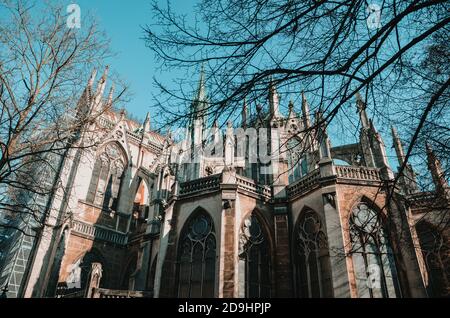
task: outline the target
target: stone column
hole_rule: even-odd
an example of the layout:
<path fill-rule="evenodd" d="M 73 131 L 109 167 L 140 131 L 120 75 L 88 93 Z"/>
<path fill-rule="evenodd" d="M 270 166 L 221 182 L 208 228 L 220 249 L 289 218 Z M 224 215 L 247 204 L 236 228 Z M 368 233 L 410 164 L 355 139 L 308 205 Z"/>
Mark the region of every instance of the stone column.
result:
<path fill-rule="evenodd" d="M 155 279 L 154 294 L 154 298 L 176 297 L 175 292 L 176 259 L 176 243 L 177 237 L 176 228 L 178 216 L 178 210 L 173 209 L 176 201 L 168 206 L 162 219 L 160 230 L 160 244 L 156 269 Z"/>
<path fill-rule="evenodd" d="M 275 297 L 279 297 L 286 298 L 293 297 L 291 262 L 290 255 L 289 224 L 288 219 L 287 206 L 279 206 L 275 208 L 274 224 L 275 222 L 275 248 L 274 252 L 275 268 L 274 272 L 276 284 Z"/>
<path fill-rule="evenodd" d="M 231 298 L 236 297 L 235 292 L 235 276 L 236 272 L 235 265 L 235 261 L 237 257 L 235 242 L 235 226 L 236 204 L 237 187 L 236 182 L 236 175 L 234 170 L 227 169 L 223 171 L 221 188 L 222 192 L 222 206 L 223 206 L 221 218 L 220 252 L 219 257 L 219 271 L 218 275 L 219 281 L 219 286 L 218 297 L 223 298 Z"/>
<path fill-rule="evenodd" d="M 319 162 L 321 181 L 327 188 L 323 188 L 323 196 L 322 194 L 325 223 L 325 229 L 327 237 L 331 269 L 331 283 L 333 290 L 333 296 L 337 298 L 350 298 L 350 287 L 345 254 L 344 241 L 342 227 L 339 212 L 339 204 L 336 199 L 335 178 L 336 175 L 335 168 L 330 157 L 324 157 Z M 329 150 L 329 142 L 328 145 L 328 154 Z"/>
<path fill-rule="evenodd" d="M 342 228 L 339 215 L 339 210 L 335 192 L 331 192 L 323 194 L 323 202 L 325 221 L 325 229 L 327 236 L 331 270 L 331 281 L 333 289 L 333 296 L 337 298 L 350 298 L 350 287 L 346 262 Z"/>
<path fill-rule="evenodd" d="M 407 211 L 398 208 L 394 202 L 394 199 L 390 199 L 389 206 L 389 219 L 394 227 L 394 231 L 391 231 L 391 236 L 395 236 L 398 254 L 397 261 L 399 263 L 398 270 L 402 270 L 405 275 L 407 280 L 407 284 L 401 282 L 403 297 L 422 298 L 428 297 L 426 291 L 423 281 L 411 233 L 409 226 Z"/>

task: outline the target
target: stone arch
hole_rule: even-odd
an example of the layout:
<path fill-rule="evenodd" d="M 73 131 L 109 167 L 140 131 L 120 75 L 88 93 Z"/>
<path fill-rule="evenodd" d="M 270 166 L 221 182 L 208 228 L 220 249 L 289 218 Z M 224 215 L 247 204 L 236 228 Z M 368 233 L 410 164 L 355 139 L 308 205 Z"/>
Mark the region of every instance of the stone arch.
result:
<path fill-rule="evenodd" d="M 126 210 L 131 212 L 131 209 L 136 195 L 139 190 L 139 187 L 143 184 L 147 190 L 147 194 L 150 196 L 152 190 L 154 186 L 154 179 L 152 179 L 149 171 L 141 167 L 140 166 L 137 170 L 133 178 L 127 191 L 130 194 L 127 202 L 126 203 L 127 208 Z M 146 198 L 146 202 L 149 204 L 152 202 L 149 202 L 150 198 Z"/>
<path fill-rule="evenodd" d="M 271 223 L 267 218 L 266 215 L 259 208 L 255 208 L 253 209 L 248 211 L 244 213 L 241 219 L 240 229 L 242 227 L 243 223 L 251 214 L 255 214 L 258 219 L 266 232 L 267 236 L 268 235 L 271 252 L 275 249 L 273 226 L 272 228 Z"/>
<path fill-rule="evenodd" d="M 326 233 L 325 221 L 323 217 L 313 209 L 307 206 L 304 206 L 298 216 L 292 232 L 292 250 L 294 270 L 295 289 L 297 297 L 306 298 L 326 298 L 333 297 L 333 292 L 331 266 L 329 251 L 328 240 Z"/>
<path fill-rule="evenodd" d="M 375 201 L 371 199 L 365 194 L 363 194 L 358 196 L 353 200 L 349 206 L 349 210 L 347 215 L 346 216 L 346 220 L 347 224 L 350 220 L 351 214 L 351 212 L 358 204 L 363 203 L 367 204 L 367 205 L 378 213 L 382 219 L 384 224 L 387 225 L 387 216 L 385 210 L 384 212 L 382 208 L 380 208 L 378 204 L 374 202 Z"/>
<path fill-rule="evenodd" d="M 114 141 L 110 141 L 104 143 L 97 149 L 92 173 L 90 180 L 86 197 L 86 201 L 103 207 L 101 208 L 107 211 L 111 210 L 116 211 L 118 208 L 119 199 L 123 186 L 125 177 L 127 173 L 129 160 L 127 155 L 121 144 Z"/>
<path fill-rule="evenodd" d="M 352 205 L 347 217 L 348 250 L 346 251 L 351 259 L 352 269 L 351 271 L 354 276 L 355 286 L 358 297 L 369 298 L 401 297 L 401 292 L 398 268 L 397 262 L 393 248 L 393 236 L 388 225 L 387 215 L 371 200 L 363 196 Z"/>
<path fill-rule="evenodd" d="M 108 140 L 99 145 L 95 152 L 95 156 L 96 158 L 100 155 L 105 151 L 107 146 L 111 144 L 116 146 L 120 152 L 123 159 L 124 157 L 125 161 L 124 163 L 126 167 L 129 165 L 130 160 L 127 152 L 121 143 L 115 140 Z"/>
<path fill-rule="evenodd" d="M 70 273 L 68 278 L 66 279 L 67 285 L 69 291 L 81 291 L 85 290 L 88 286 L 89 276 L 91 269 L 93 263 L 98 263 L 102 264 L 103 272 L 102 279 L 100 283 L 100 287 L 108 287 L 108 278 L 110 275 L 110 269 L 106 260 L 102 253 L 96 248 L 92 248 L 91 250 L 83 253 L 77 259 L 71 266 L 69 269 Z"/>
<path fill-rule="evenodd" d="M 181 231 L 177 240 L 176 255 L 176 275 L 175 284 L 176 296 L 186 298 L 201 298 L 206 297 L 210 298 L 215 297 L 217 249 L 217 244 L 216 229 L 212 216 L 203 208 L 197 207 L 180 227 Z"/>
<path fill-rule="evenodd" d="M 238 293 L 240 298 L 261 298 L 272 297 L 275 293 L 275 277 L 273 232 L 266 219 L 263 214 L 257 208 L 244 214 L 241 223 L 239 231 L 238 262 Z"/>
<path fill-rule="evenodd" d="M 123 271 L 121 282 L 121 289 L 126 290 L 134 290 L 134 278 L 137 272 L 138 252 L 139 251 L 134 251 L 128 258 L 126 263 L 124 264 L 126 265 Z"/>
<path fill-rule="evenodd" d="M 308 211 L 313 211 L 319 215 L 322 219 L 322 217 L 315 209 L 310 207 L 310 206 L 305 204 L 300 210 L 300 214 L 299 212 L 293 220 L 292 218 L 292 223 L 294 227 L 293 227 L 294 229 L 298 222 L 298 221 L 302 214 Z"/>
<path fill-rule="evenodd" d="M 273 264 L 275 260 L 274 253 L 276 247 L 275 244 L 275 236 L 274 229 L 264 212 L 261 209 L 257 208 L 253 208 L 253 209 L 245 212 L 242 217 L 240 223 L 239 232 L 242 227 L 243 223 L 251 214 L 255 213 L 255 214 L 263 227 L 268 237 L 269 246 L 272 259 L 272 264 Z"/>
<path fill-rule="evenodd" d="M 333 160 L 336 159 L 340 160 L 351 166 L 358 166 L 360 165 L 363 158 L 359 144 L 349 144 L 351 145 L 346 145 L 335 147 L 331 149 L 331 157 Z"/>
<path fill-rule="evenodd" d="M 420 220 L 415 226 L 417 234 L 427 273 L 427 278 L 425 282 L 428 295 L 431 297 L 448 297 L 450 293 L 450 243 L 449 239 L 442 231 L 439 227 L 426 220 Z"/>
<path fill-rule="evenodd" d="M 178 231 L 179 236 L 186 225 L 191 219 L 191 218 L 195 216 L 195 214 L 202 213 L 206 214 L 207 216 L 211 218 L 211 221 L 217 234 L 219 231 L 217 230 L 219 230 L 217 225 L 215 222 L 213 215 L 204 207 L 200 204 L 192 210 L 189 214 L 189 216 L 180 222 L 180 218 L 179 217 L 177 225 Z"/>

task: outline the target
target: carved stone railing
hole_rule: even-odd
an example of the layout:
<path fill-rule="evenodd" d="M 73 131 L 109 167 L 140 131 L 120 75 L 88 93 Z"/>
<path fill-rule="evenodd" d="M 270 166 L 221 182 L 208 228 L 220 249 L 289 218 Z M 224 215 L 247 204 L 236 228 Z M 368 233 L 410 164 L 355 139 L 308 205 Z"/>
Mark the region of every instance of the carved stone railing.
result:
<path fill-rule="evenodd" d="M 305 176 L 296 182 L 291 185 L 290 184 L 287 188 L 287 193 L 290 198 L 295 197 L 316 188 L 319 183 L 320 175 L 320 170 L 316 169 Z"/>
<path fill-rule="evenodd" d="M 163 146 L 149 140 L 147 141 L 149 142 L 142 144 L 146 147 L 158 153 L 163 150 Z M 141 142 L 142 138 L 143 137 L 139 134 L 129 131 L 126 132 L 126 133 L 128 137 L 136 143 L 138 144 Z"/>
<path fill-rule="evenodd" d="M 65 293 L 67 288 L 64 288 L 58 287 L 57 294 L 56 298 L 85 298 L 85 294 L 86 292 L 85 290 L 81 290 L 71 293 Z"/>
<path fill-rule="evenodd" d="M 347 166 L 336 166 L 336 173 L 338 178 L 355 180 L 376 181 L 381 181 L 380 169 L 374 168 L 363 167 Z"/>
<path fill-rule="evenodd" d="M 103 117 L 100 117 L 98 120 L 99 124 L 104 127 L 110 129 L 114 128 L 115 124 L 111 121 Z"/>
<path fill-rule="evenodd" d="M 406 197 L 409 204 L 412 208 L 430 207 L 432 206 L 439 201 L 435 192 L 422 192 L 418 193 L 412 194 Z"/>
<path fill-rule="evenodd" d="M 98 288 L 94 288 L 92 294 L 91 298 L 150 298 L 154 297 L 152 292 L 144 291 L 136 291 L 118 290 L 114 290 Z"/>
<path fill-rule="evenodd" d="M 272 195 L 272 192 L 270 187 L 266 185 L 262 185 L 258 184 L 253 180 L 242 176 L 237 175 L 236 178 L 237 184 L 239 188 L 267 199 L 270 199 Z"/>
<path fill-rule="evenodd" d="M 72 221 L 72 231 L 86 236 L 93 239 L 105 241 L 116 244 L 123 245 L 127 244 L 127 234 L 119 233 L 113 230 L 110 230 L 76 220 Z"/>
<path fill-rule="evenodd" d="M 218 175 L 214 175 L 186 182 L 180 184 L 180 196 L 186 196 L 205 191 L 214 191 L 219 189 L 221 180 L 221 174 L 216 174 Z"/>
<path fill-rule="evenodd" d="M 127 131 L 126 134 L 137 142 L 141 142 L 140 141 L 142 137 L 140 134 L 134 133 L 130 131 Z"/>

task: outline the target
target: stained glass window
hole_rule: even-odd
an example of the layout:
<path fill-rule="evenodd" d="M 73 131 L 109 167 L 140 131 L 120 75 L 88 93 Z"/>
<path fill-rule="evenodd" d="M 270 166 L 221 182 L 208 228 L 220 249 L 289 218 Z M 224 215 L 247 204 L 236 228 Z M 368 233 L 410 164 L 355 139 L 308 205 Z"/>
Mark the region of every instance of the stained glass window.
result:
<path fill-rule="evenodd" d="M 206 213 L 199 213 L 189 221 L 185 226 L 180 237 L 179 243 L 178 266 L 178 297 L 183 298 L 214 298 L 216 255 L 216 243 L 215 232 L 212 220 Z"/>
<path fill-rule="evenodd" d="M 245 273 L 245 297 L 248 298 L 264 298 L 271 297 L 271 258 L 269 244 L 267 236 L 258 219 L 254 213 L 243 222 L 240 237 L 240 249 L 239 254 L 240 264 L 239 269 Z"/>
<path fill-rule="evenodd" d="M 289 182 L 294 182 L 307 174 L 307 163 L 306 158 L 304 155 L 304 148 L 299 140 L 295 138 L 292 138 L 288 141 L 287 146 L 288 172 L 289 178 Z"/>
<path fill-rule="evenodd" d="M 121 151 L 117 145 L 113 143 L 109 143 L 105 148 L 104 152 L 97 157 L 92 174 L 90 185 L 89 187 L 86 201 L 90 203 L 94 203 L 101 206 L 106 210 L 112 209 L 115 210 L 119 193 L 121 181 L 125 168 L 124 159 Z"/>
<path fill-rule="evenodd" d="M 294 253 L 295 263 L 295 270 L 297 293 L 298 297 L 309 298 L 332 297 L 331 275 L 327 239 L 319 216 L 314 211 L 305 211 L 300 217 L 295 232 L 295 249 Z"/>
<path fill-rule="evenodd" d="M 428 275 L 427 286 L 427 290 L 430 297 L 446 297 L 450 296 L 450 249 L 447 241 L 441 234 L 439 228 L 434 227 L 425 221 L 421 221 L 416 227 L 421 249 L 425 263 Z"/>
<path fill-rule="evenodd" d="M 389 241 L 388 237 L 385 231 L 383 222 L 379 214 L 368 206 L 366 203 L 359 203 L 353 210 L 350 219 L 350 232 L 352 247 L 351 251 L 356 279 L 358 295 L 361 298 L 378 298 L 397 297 L 401 296 L 400 291 L 394 257 Z"/>

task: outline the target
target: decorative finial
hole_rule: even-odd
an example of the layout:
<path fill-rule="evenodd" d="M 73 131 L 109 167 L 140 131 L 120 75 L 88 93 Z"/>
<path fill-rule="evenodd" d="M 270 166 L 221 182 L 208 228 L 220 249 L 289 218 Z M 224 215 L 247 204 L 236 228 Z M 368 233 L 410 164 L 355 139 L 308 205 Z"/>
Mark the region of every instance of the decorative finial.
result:
<path fill-rule="evenodd" d="M 111 86 L 107 102 L 107 107 L 109 107 L 112 105 L 114 90 L 115 92 L 115 87 L 114 82 Z"/>
<path fill-rule="evenodd" d="M 105 68 L 104 72 L 100 81 L 102 83 L 106 82 L 107 77 L 108 77 L 109 70 L 109 66 L 108 64 Z"/>
<path fill-rule="evenodd" d="M 93 85 L 97 74 L 97 70 L 95 69 L 94 68 L 89 79 L 88 84 L 88 85 L 91 89 Z"/>
<path fill-rule="evenodd" d="M 148 111 L 144 122 L 143 129 L 144 127 L 144 132 L 149 132 L 150 130 L 150 114 Z"/>
<path fill-rule="evenodd" d="M 360 112 L 366 109 L 366 105 L 362 98 L 361 93 L 360 95 L 359 90 L 356 94 L 356 99 L 358 112 Z"/>
<path fill-rule="evenodd" d="M 289 106 L 289 111 L 292 112 L 294 108 L 294 104 L 292 99 L 290 99 L 289 104 L 288 108 Z"/>

